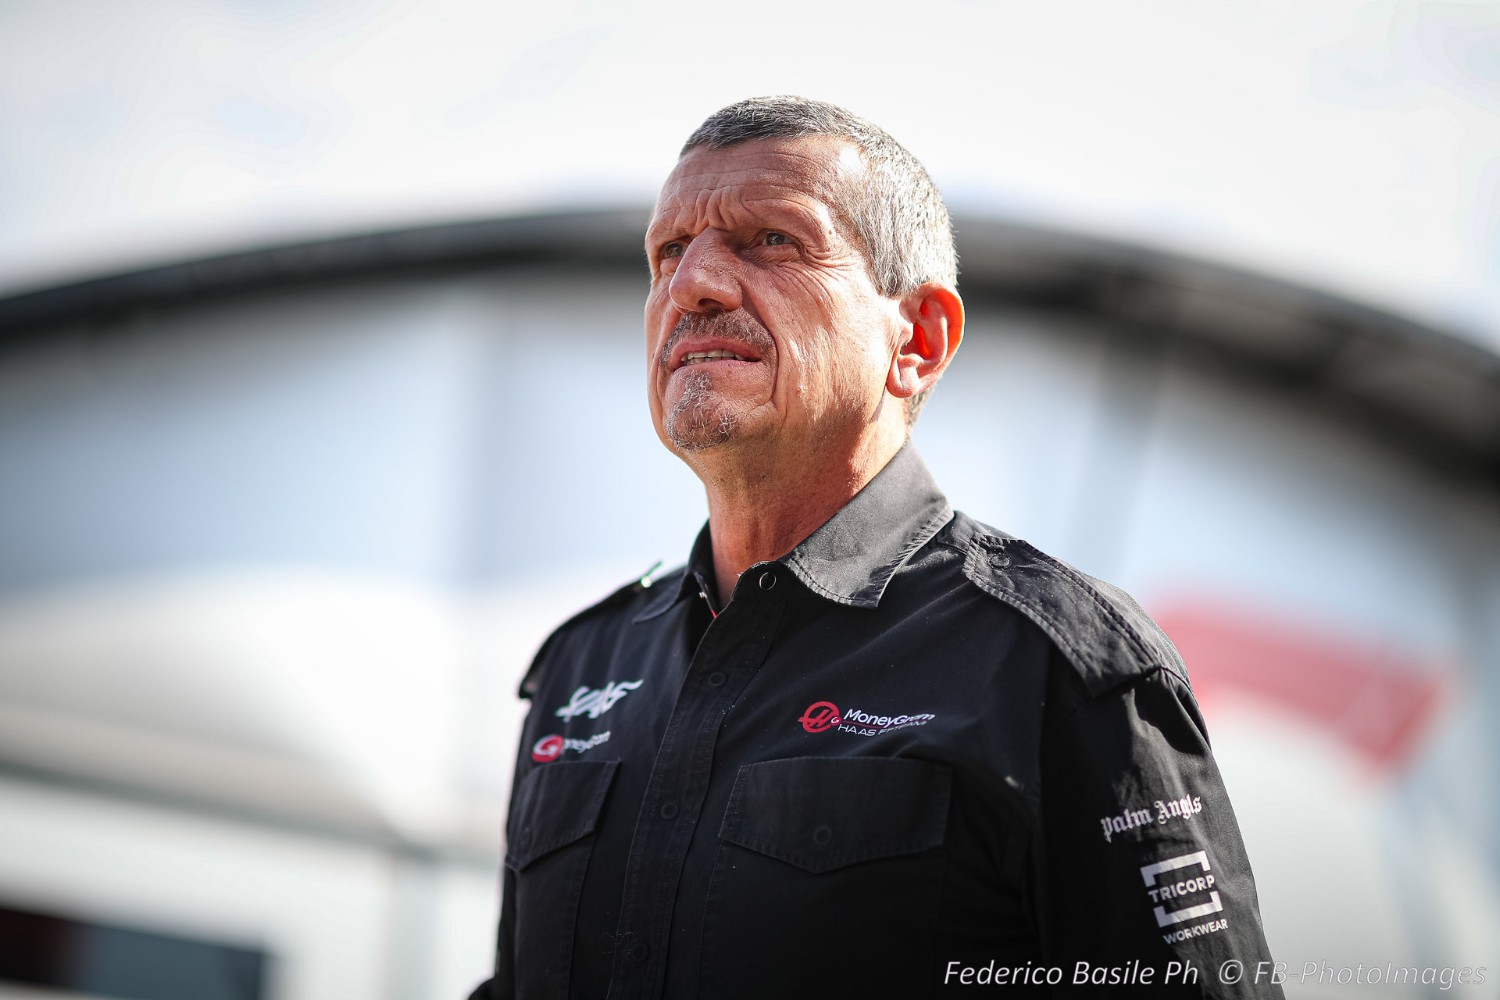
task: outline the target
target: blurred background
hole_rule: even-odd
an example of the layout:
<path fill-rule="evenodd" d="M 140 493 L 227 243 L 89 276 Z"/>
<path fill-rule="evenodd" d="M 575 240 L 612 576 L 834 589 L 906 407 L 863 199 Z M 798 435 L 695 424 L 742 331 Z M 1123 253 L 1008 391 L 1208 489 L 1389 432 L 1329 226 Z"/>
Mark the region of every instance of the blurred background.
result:
<path fill-rule="evenodd" d="M 869 3 L 728 9 L 640 2 L 0 1 L 0 996 L 231 1000 L 461 998 L 491 967 L 503 819 L 525 664 L 553 624 L 662 560 L 680 563 L 705 515 L 698 483 L 657 445 L 644 407 L 642 225 L 684 137 L 713 109 L 755 93 L 801 93 L 841 103 L 878 121 L 926 162 L 955 212 L 971 326 L 962 354 L 918 423 L 914 439 L 956 506 L 1133 591 L 1186 655 L 1252 856 L 1272 952 L 1291 967 L 1333 970 L 1286 984 L 1288 997 L 1500 996 L 1500 192 L 1500 5 L 1476 2 L 1031 4 L 933 0 L 919 10 Z M 1341 986 L 1337 970 L 1487 967 L 1488 985 Z"/>

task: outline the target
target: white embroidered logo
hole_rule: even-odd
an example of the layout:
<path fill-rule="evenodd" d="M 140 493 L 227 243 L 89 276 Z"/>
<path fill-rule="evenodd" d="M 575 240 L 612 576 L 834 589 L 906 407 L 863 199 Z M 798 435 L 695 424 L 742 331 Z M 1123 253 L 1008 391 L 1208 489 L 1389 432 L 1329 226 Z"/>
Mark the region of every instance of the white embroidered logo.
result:
<path fill-rule="evenodd" d="M 640 687 L 643 681 L 639 679 L 632 681 L 609 682 L 603 688 L 592 690 L 586 686 L 579 687 L 573 694 L 568 704 L 558 709 L 555 714 L 566 722 L 579 715 L 586 715 L 593 720 L 598 718 L 629 692 Z"/>
<path fill-rule="evenodd" d="M 1186 795 L 1169 801 L 1155 800 L 1153 804 L 1155 811 L 1154 817 L 1151 808 L 1128 808 L 1117 816 L 1099 818 L 1105 842 L 1111 842 L 1113 834 L 1120 833 L 1143 826 L 1162 824 L 1179 819 L 1190 819 L 1203 811 L 1201 797 Z"/>

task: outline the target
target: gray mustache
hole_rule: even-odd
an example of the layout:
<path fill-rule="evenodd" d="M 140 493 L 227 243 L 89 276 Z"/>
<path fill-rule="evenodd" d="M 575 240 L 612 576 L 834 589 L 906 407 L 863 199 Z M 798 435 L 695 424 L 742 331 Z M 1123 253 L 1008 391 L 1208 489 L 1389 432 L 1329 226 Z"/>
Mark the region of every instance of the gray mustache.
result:
<path fill-rule="evenodd" d="M 723 338 L 744 346 L 761 358 L 767 357 L 774 349 L 774 341 L 763 326 L 743 310 L 713 314 L 693 313 L 685 314 L 674 328 L 659 354 L 657 361 L 659 368 L 664 372 L 668 371 L 673 350 L 683 339 L 694 336 L 709 336 Z"/>

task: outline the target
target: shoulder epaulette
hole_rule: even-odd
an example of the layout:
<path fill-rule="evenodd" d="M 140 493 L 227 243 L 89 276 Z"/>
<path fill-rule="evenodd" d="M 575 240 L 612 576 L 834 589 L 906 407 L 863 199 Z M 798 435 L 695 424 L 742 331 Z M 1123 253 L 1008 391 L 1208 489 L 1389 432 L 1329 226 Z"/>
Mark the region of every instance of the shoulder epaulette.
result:
<path fill-rule="evenodd" d="M 1091 697 L 1132 677 L 1162 668 L 1188 685 L 1186 666 L 1168 637 L 1127 592 L 1089 576 L 1033 547 L 1029 543 L 971 522 L 974 528 L 969 544 L 963 573 L 978 587 L 1025 615 L 1051 639 L 1079 673 Z"/>
<path fill-rule="evenodd" d="M 662 564 L 659 560 L 643 575 L 625 584 L 609 595 L 576 613 L 555 628 L 536 653 L 521 683 L 518 693 L 521 698 L 530 699 L 535 692 L 542 663 L 549 648 L 560 635 L 579 623 L 630 601 L 640 594 L 659 584 L 661 577 L 673 575 L 676 571 L 666 574 L 657 574 Z"/>

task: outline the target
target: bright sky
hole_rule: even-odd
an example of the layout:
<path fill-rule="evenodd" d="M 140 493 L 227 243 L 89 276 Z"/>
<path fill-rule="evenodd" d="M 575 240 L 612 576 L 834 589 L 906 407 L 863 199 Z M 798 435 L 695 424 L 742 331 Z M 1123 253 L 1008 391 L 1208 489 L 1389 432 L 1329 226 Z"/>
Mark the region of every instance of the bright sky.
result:
<path fill-rule="evenodd" d="M 922 3 L 668 4 L 645 0 L 303 2 L 299 0 L 5 0 L 0 5 L 0 293 L 104 272 L 265 243 L 523 210 L 649 203 L 685 135 L 714 108 L 754 93 L 800 93 L 840 102 L 882 124 L 927 163 L 953 207 L 1175 249 L 1291 278 L 1428 321 L 1500 347 L 1500 3 L 1142 0 L 1089 3 L 926 0 Z"/>

